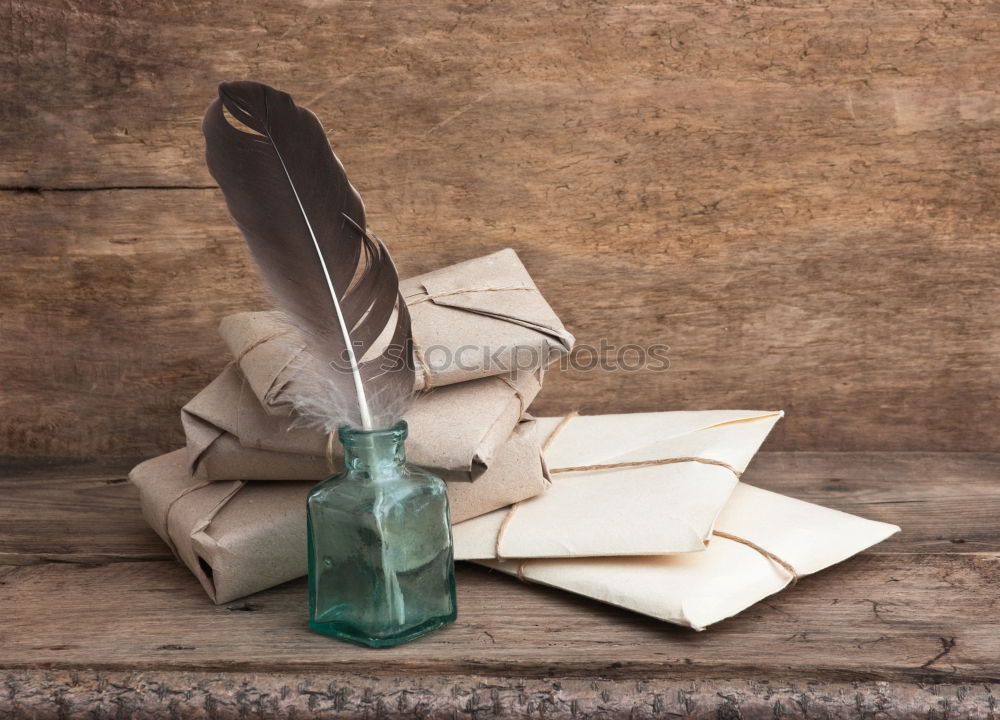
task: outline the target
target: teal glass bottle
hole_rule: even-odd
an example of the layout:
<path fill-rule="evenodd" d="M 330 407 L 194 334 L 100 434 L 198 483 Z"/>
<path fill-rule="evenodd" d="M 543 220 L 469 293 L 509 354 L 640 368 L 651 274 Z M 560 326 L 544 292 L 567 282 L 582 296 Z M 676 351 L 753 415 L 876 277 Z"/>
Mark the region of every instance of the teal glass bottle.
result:
<path fill-rule="evenodd" d="M 439 477 L 405 462 L 406 423 L 402 421 L 389 430 L 363 431 L 345 427 L 338 433 L 344 448 L 344 470 L 318 484 L 308 496 L 309 628 L 319 633 L 375 648 L 391 647 L 411 640 L 456 620 L 457 612 L 452 542 L 446 486 Z"/>

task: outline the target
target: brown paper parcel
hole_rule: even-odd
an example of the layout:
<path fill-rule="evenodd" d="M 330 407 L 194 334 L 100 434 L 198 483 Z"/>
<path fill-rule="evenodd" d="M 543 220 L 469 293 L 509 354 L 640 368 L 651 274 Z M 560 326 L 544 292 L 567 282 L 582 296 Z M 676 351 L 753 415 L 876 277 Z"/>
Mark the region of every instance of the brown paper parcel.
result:
<path fill-rule="evenodd" d="M 327 436 L 319 430 L 291 427 L 292 417 L 266 414 L 237 366 L 231 365 L 181 410 L 192 475 L 205 480 L 318 480 L 330 473 L 326 458 Z M 406 443 L 408 461 L 437 472 L 451 481 L 476 480 L 491 467 L 527 407 L 539 391 L 541 371 L 521 371 L 510 377 L 496 376 L 420 393 L 405 416 L 410 431 Z M 538 494 L 544 487 L 525 487 L 525 498 Z M 333 442 L 334 458 L 341 456 L 340 442 Z"/>
<path fill-rule="evenodd" d="M 427 389 L 495 375 L 509 374 L 514 369 L 543 369 L 554 357 L 570 352 L 574 341 L 540 293 L 514 251 L 507 249 L 400 282 L 400 288 L 411 314 L 417 372 L 416 389 Z M 239 364 L 253 391 L 269 414 L 288 414 L 288 396 L 307 392 L 306 379 L 323 375 L 317 361 L 305 352 L 302 339 L 277 312 L 239 313 L 222 319 L 220 333 Z"/>
<path fill-rule="evenodd" d="M 197 577 L 214 603 L 224 603 L 306 574 L 306 538 L 305 497 L 316 482 L 206 481 L 190 476 L 186 450 L 179 450 L 144 462 L 132 470 L 129 480 L 138 487 L 143 517 Z M 546 483 L 533 420 L 525 420 L 516 427 L 510 439 L 498 452 L 492 467 L 475 482 L 447 482 L 453 523 L 507 504 Z"/>
<path fill-rule="evenodd" d="M 540 438 L 549 438 L 544 454 L 553 482 L 543 495 L 455 526 L 455 536 L 463 551 L 456 559 L 468 559 L 642 555 L 702 551 L 711 535 L 718 512 L 722 511 L 741 474 L 783 413 L 759 411 L 719 410 L 576 416 L 563 422 L 561 418 L 538 418 Z M 562 473 L 563 469 L 622 463 L 624 467 Z M 647 461 L 655 464 L 629 466 Z"/>
<path fill-rule="evenodd" d="M 699 629 L 732 616 L 786 587 L 797 577 L 812 574 L 846 559 L 900 531 L 896 526 L 840 512 L 740 483 L 717 520 L 716 531 L 730 537 L 713 536 L 707 551 L 659 556 L 479 561 L 483 564 L 526 580 L 559 588 L 676 624 Z M 456 550 L 462 549 L 456 535 Z"/>

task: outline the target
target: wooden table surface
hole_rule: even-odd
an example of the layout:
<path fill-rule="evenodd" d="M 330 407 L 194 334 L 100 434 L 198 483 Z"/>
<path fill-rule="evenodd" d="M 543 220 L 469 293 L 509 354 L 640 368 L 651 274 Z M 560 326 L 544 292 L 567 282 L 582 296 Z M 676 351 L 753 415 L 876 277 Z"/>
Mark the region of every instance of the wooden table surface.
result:
<path fill-rule="evenodd" d="M 903 527 L 903 532 L 857 557 L 812 577 L 699 634 L 555 590 L 526 584 L 475 566 L 459 566 L 460 617 L 454 626 L 402 647 L 377 652 L 339 643 L 306 630 L 306 584 L 300 580 L 224 606 L 212 606 L 195 580 L 140 519 L 135 490 L 124 479 L 130 462 L 8 461 L 0 487 L 0 716 L 119 718 L 157 716 L 222 718 L 347 716 L 524 717 L 995 717 L 1000 686 L 1000 482 L 1000 455 L 951 453 L 762 453 L 746 473 L 747 482 Z"/>

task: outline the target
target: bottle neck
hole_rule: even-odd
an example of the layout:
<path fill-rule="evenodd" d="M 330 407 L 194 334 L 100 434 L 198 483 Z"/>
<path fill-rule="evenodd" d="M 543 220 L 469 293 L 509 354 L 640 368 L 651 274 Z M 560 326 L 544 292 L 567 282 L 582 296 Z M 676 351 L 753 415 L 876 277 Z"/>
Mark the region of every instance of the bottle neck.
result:
<path fill-rule="evenodd" d="M 393 427 L 385 430 L 367 431 L 359 430 L 345 426 L 340 429 L 339 436 L 344 448 L 344 461 L 346 470 L 366 473 L 372 477 L 378 477 L 379 471 L 402 466 L 405 462 L 405 441 L 408 431 L 405 421 L 401 421 Z"/>

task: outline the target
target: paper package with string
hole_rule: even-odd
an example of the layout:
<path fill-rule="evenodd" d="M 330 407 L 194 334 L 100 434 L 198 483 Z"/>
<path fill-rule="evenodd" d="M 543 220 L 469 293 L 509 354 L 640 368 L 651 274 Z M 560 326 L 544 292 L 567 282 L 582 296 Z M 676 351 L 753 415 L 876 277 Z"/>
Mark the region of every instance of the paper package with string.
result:
<path fill-rule="evenodd" d="M 267 414 L 237 365 L 230 365 L 181 410 L 191 475 L 202 480 L 319 480 L 341 465 L 341 444 L 318 429 L 295 426 L 292 415 Z M 408 461 L 438 474 L 448 480 L 475 483 L 491 469 L 541 387 L 541 369 L 530 371 L 519 371 L 510 376 L 492 376 L 419 393 L 404 417 L 408 426 L 406 448 Z M 535 495 L 545 489 L 545 484 L 525 485 L 525 478 L 510 477 L 509 503 Z M 491 482 L 500 482 L 495 472 Z"/>
<path fill-rule="evenodd" d="M 138 488 L 141 508 L 145 519 L 196 577 L 214 602 L 223 603 L 305 575 L 306 569 L 306 497 L 316 481 L 206 480 L 191 475 L 188 451 L 181 449 L 141 463 L 129 475 L 130 482 Z M 445 479 L 453 523 L 461 521 L 533 493 L 547 482 L 533 419 L 519 422 L 505 443 L 498 450 L 489 468 L 472 483 L 465 478 Z"/>
<path fill-rule="evenodd" d="M 573 592 L 665 621 L 700 630 L 736 614 L 805 576 L 839 563 L 900 531 L 896 526 L 851 515 L 740 483 L 717 520 L 707 547 L 700 552 L 621 557 L 551 558 L 480 560 L 476 562 L 532 582 Z M 457 535 L 456 554 L 459 559 L 478 554 Z"/>
<path fill-rule="evenodd" d="M 402 281 L 399 286 L 411 316 L 416 371 L 415 390 L 427 390 L 521 370 L 532 371 L 542 369 L 572 349 L 574 339 L 549 306 L 514 251 L 507 249 Z M 268 414 L 288 415 L 290 396 L 303 393 L 303 380 L 324 375 L 316 360 L 306 352 L 304 341 L 277 312 L 248 312 L 225 317 L 219 326 L 221 334 L 252 390 Z"/>
<path fill-rule="evenodd" d="M 805 576 L 836 564 L 898 532 L 899 528 L 780 495 L 738 481 L 750 457 L 738 461 L 733 446 L 759 444 L 778 416 L 729 411 L 730 419 L 712 424 L 708 413 L 661 413 L 661 426 L 688 427 L 686 432 L 646 445 L 627 430 L 635 416 L 539 418 L 545 456 L 554 480 L 550 493 L 453 526 L 456 560 L 471 560 L 530 582 L 559 588 L 680 625 L 701 629 L 735 614 Z M 592 448 L 600 436 L 631 442 L 632 447 L 615 455 Z M 652 425 L 649 417 L 635 427 Z"/>

